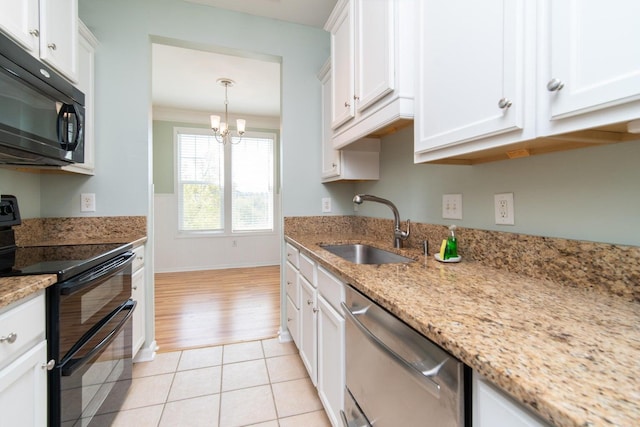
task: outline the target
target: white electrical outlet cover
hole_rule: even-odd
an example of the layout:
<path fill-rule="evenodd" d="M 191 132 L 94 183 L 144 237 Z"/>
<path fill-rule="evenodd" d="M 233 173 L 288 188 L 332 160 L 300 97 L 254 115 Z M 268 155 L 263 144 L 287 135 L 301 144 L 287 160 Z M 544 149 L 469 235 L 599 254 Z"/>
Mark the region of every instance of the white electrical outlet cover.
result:
<path fill-rule="evenodd" d="M 514 208 L 514 193 L 502 193 L 500 194 L 495 194 L 494 197 L 495 221 L 496 225 L 514 225 L 515 221 Z"/>

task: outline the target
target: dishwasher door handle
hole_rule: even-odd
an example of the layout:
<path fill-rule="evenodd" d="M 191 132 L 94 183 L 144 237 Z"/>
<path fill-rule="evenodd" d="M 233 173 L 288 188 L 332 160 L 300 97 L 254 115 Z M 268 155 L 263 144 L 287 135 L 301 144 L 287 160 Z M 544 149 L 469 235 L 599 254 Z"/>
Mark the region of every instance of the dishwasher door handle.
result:
<path fill-rule="evenodd" d="M 433 368 L 425 371 L 422 371 L 415 366 L 404 359 L 390 348 L 370 331 L 357 319 L 356 315 L 363 314 L 361 310 L 351 311 L 344 302 L 340 302 L 347 319 L 351 321 L 365 336 L 370 341 L 394 361 L 405 369 L 410 374 L 419 381 L 422 386 L 436 397 L 440 398 L 440 385 L 431 379 L 438 375 L 440 369 L 450 358 L 445 359 Z"/>

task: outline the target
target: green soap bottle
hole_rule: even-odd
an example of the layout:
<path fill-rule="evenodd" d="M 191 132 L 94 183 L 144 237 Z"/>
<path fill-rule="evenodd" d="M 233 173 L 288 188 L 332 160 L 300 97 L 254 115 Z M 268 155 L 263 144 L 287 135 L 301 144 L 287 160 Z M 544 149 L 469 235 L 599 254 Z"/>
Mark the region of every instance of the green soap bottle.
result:
<path fill-rule="evenodd" d="M 445 260 L 458 257 L 457 250 L 457 240 L 455 235 L 456 225 L 451 225 L 449 228 L 450 232 L 449 237 L 448 235 L 444 258 Z"/>

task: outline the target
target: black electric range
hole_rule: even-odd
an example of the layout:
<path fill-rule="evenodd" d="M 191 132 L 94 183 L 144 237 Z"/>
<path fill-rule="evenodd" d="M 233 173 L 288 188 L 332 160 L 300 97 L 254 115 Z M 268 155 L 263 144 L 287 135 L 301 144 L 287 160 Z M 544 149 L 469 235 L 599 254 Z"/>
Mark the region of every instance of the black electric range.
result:
<path fill-rule="evenodd" d="M 0 203 L 0 277 L 46 274 L 56 274 L 59 281 L 63 281 L 89 270 L 102 263 L 131 249 L 132 245 L 128 243 L 65 245 L 32 246 L 26 247 L 16 246 L 13 226 L 21 224 L 20 215 L 17 200 L 14 196 L 2 195 Z"/>
<path fill-rule="evenodd" d="M 46 289 L 46 325 L 47 355 L 48 427 L 68 425 L 91 425 L 94 417 L 101 416 L 101 420 L 111 419 L 117 412 L 131 383 L 132 373 L 132 318 L 137 302 L 131 298 L 131 280 L 134 255 L 131 243 L 36 246 L 26 247 L 17 246 L 13 227 L 21 224 L 16 197 L 2 195 L 0 202 L 0 276 L 18 276 L 44 274 L 55 274 L 58 281 Z"/>

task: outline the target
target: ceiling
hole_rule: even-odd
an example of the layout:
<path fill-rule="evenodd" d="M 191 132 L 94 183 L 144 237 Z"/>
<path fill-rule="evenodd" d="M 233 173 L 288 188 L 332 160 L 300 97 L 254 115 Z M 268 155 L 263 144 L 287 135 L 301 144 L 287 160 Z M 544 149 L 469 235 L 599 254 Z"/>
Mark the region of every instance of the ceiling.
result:
<path fill-rule="evenodd" d="M 198 111 L 219 114 L 224 111 L 224 88 L 215 82 L 222 77 L 234 80 L 236 84 L 228 89 L 229 107 L 229 115 L 276 117 L 280 116 L 280 64 L 276 62 L 214 52 L 160 44 L 154 44 L 152 49 L 152 100 L 154 109 Z M 183 0 L 188 2 L 201 4 L 321 28 L 338 0 Z M 249 121 L 246 126 L 252 127 Z"/>

